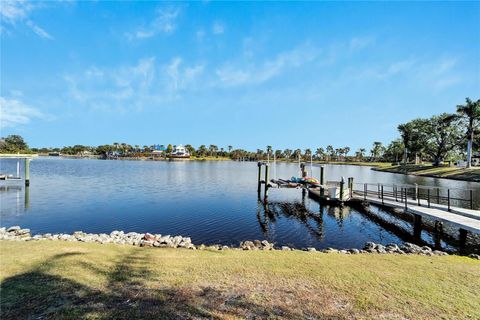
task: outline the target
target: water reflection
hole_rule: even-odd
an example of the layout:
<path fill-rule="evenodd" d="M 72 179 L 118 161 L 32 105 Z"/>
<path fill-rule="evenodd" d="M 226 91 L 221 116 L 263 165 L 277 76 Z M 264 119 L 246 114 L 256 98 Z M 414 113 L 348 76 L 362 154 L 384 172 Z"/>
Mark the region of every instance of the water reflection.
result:
<path fill-rule="evenodd" d="M 323 210 L 316 212 L 311 211 L 306 207 L 304 202 L 295 202 L 275 201 L 261 200 L 259 197 L 258 202 L 257 218 L 261 229 L 265 238 L 267 239 L 271 239 L 271 235 L 269 233 L 269 229 L 271 225 L 275 224 L 278 218 L 283 217 L 290 219 L 294 219 L 302 224 L 310 235 L 319 241 L 322 241 L 324 236 L 323 227 Z"/>
<path fill-rule="evenodd" d="M 18 185 L 1 185 L 0 188 L 1 217 L 3 218 L 7 216 L 17 215 L 21 215 L 30 208 L 30 189 L 28 186 Z"/>

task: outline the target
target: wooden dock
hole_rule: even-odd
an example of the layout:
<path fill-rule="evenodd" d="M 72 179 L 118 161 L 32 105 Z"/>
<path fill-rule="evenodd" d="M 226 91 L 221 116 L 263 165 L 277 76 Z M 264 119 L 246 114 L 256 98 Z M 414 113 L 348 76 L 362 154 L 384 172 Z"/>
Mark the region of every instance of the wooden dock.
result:
<path fill-rule="evenodd" d="M 261 187 L 264 186 L 264 200 L 267 200 L 269 188 L 301 188 L 304 193 L 306 189 L 310 195 L 322 202 L 338 205 L 358 203 L 379 205 L 403 211 L 412 214 L 414 219 L 414 237 L 420 238 L 422 227 L 422 218 L 426 218 L 434 221 L 436 232 L 442 233 L 444 223 L 459 229 L 459 248 L 465 247 L 468 232 L 480 234 L 480 210 L 474 210 L 474 194 L 473 190 L 456 189 L 414 185 L 390 185 L 378 183 L 353 183 L 354 177 L 349 177 L 347 181 L 343 177 L 338 181 L 326 181 L 324 167 L 320 166 L 320 179 L 315 183 L 311 183 L 307 176 L 304 163 L 300 165 L 301 177 L 287 180 L 283 179 L 269 180 L 269 163 L 258 162 L 258 194 L 260 199 Z M 262 181 L 262 167 L 265 167 L 265 176 Z M 460 190 L 464 195 L 454 194 Z M 464 208 L 466 205 L 470 209 Z"/>
<path fill-rule="evenodd" d="M 405 209 L 405 203 L 396 201 L 393 199 L 382 199 L 377 197 L 371 196 L 364 197 L 362 194 L 354 193 L 353 199 L 360 201 L 402 210 L 417 215 L 437 221 L 443 222 L 455 227 L 475 233 L 480 234 L 480 211 L 460 208 L 455 208 L 449 212 L 446 206 L 439 205 L 437 204 L 428 206 L 424 201 L 419 207 L 418 201 L 410 200 L 407 202 L 407 206 Z"/>

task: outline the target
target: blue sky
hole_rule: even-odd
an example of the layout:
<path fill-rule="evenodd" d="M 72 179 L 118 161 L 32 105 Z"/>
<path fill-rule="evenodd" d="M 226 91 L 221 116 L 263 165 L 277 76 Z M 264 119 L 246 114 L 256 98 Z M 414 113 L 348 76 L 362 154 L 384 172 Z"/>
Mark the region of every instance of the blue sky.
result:
<path fill-rule="evenodd" d="M 331 144 L 336 147 L 369 148 L 374 140 L 387 143 L 398 136 L 397 125 L 408 120 L 454 110 L 467 96 L 478 100 L 480 93 L 480 2 L 435 2 L 417 3 L 355 2 L 187 2 L 1 2 L 1 135 L 20 134 L 34 147 L 81 144 L 94 145 L 117 142 L 144 145 L 159 144 L 215 144 L 221 147 L 256 149 L 271 145 L 275 148 L 315 148 Z"/>

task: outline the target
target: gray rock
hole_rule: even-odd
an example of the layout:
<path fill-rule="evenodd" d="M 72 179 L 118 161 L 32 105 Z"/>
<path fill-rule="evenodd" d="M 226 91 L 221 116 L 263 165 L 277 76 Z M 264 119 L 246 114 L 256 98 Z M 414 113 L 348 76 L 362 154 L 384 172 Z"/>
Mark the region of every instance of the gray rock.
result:
<path fill-rule="evenodd" d="M 471 257 L 469 258 L 480 260 L 480 255 L 478 254 L 472 254 L 474 253 L 468 255 L 468 257 Z"/>
<path fill-rule="evenodd" d="M 352 254 L 359 254 L 360 252 L 360 250 L 353 248 L 351 249 L 349 249 L 348 252 L 350 252 Z"/>
<path fill-rule="evenodd" d="M 8 228 L 7 231 L 8 232 L 14 232 L 19 230 L 22 228 L 19 226 L 12 226 Z"/>
<path fill-rule="evenodd" d="M 316 249 L 312 247 L 308 247 L 307 250 L 309 252 L 316 252 L 317 250 Z"/>
<path fill-rule="evenodd" d="M 281 249 L 283 251 L 291 251 L 291 248 L 287 246 L 282 246 Z"/>
<path fill-rule="evenodd" d="M 375 249 L 377 245 L 373 242 L 367 242 L 364 247 L 364 248 L 362 249 L 367 250 Z"/>

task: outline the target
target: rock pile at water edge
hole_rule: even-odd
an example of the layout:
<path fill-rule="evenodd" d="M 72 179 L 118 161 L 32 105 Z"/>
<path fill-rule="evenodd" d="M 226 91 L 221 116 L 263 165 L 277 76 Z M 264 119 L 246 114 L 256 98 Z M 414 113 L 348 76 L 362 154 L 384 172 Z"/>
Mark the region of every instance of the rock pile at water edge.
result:
<path fill-rule="evenodd" d="M 230 247 L 223 245 L 194 245 L 189 237 L 145 233 L 114 231 L 109 234 L 104 233 L 96 234 L 77 231 L 72 234 L 67 234 L 63 233 L 55 234 L 47 233 L 43 234 L 31 235 L 30 229 L 14 226 L 7 228 L 4 227 L 0 228 L 0 240 L 15 241 L 35 241 L 50 240 L 95 243 L 105 244 L 109 243 L 138 246 L 143 247 L 152 247 L 185 248 L 195 250 L 212 250 L 216 251 L 221 250 L 248 250 L 252 251 L 257 250 L 268 251 L 273 250 L 292 251 L 297 249 L 286 246 L 275 247 L 274 243 L 263 240 L 244 241 L 240 243 L 239 247 Z M 354 248 L 341 250 L 332 248 L 328 248 L 320 251 L 312 247 L 302 249 L 303 251 L 312 252 L 347 254 L 365 254 L 369 253 L 380 254 L 406 254 L 432 256 L 441 256 L 448 255 L 448 253 L 440 250 L 433 250 L 427 246 L 420 246 L 407 242 L 402 245 L 392 244 L 383 245 L 372 242 L 367 242 L 362 250 Z M 476 259 L 480 259 L 480 255 L 476 254 L 470 254 L 469 257 Z"/>

